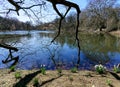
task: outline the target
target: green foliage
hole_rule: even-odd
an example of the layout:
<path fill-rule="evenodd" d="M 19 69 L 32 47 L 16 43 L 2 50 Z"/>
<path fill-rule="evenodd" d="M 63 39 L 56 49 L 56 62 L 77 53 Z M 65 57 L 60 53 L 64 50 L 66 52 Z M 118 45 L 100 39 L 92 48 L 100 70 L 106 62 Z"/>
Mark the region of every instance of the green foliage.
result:
<path fill-rule="evenodd" d="M 60 69 L 57 69 L 58 73 L 62 73 L 62 69 L 58 68 Z"/>
<path fill-rule="evenodd" d="M 40 69 L 42 74 L 45 75 L 46 73 L 46 69 L 43 67 Z"/>
<path fill-rule="evenodd" d="M 115 73 L 119 73 L 120 72 L 120 68 L 115 65 L 114 64 L 113 70 Z"/>
<path fill-rule="evenodd" d="M 59 68 L 56 70 L 58 71 L 58 75 L 61 75 L 62 74 L 62 70 L 63 69 Z"/>
<path fill-rule="evenodd" d="M 15 78 L 18 79 L 22 78 L 21 77 L 21 73 L 20 72 L 16 72 L 15 74 Z"/>
<path fill-rule="evenodd" d="M 73 73 L 77 73 L 77 69 L 78 70 L 76 67 L 72 67 L 74 68 L 71 68 L 71 72 Z"/>
<path fill-rule="evenodd" d="M 37 79 L 36 77 L 33 81 L 33 86 L 38 87 L 39 85 L 38 77 Z"/>
<path fill-rule="evenodd" d="M 112 85 L 112 81 L 107 79 L 106 82 L 107 85 L 111 86 Z"/>
<path fill-rule="evenodd" d="M 15 70 L 15 66 L 11 66 L 10 69 L 11 72 L 14 72 Z"/>
<path fill-rule="evenodd" d="M 69 79 L 72 83 L 73 80 L 73 77 L 69 77 Z"/>
<path fill-rule="evenodd" d="M 46 70 L 45 65 L 41 65 L 41 68 L 40 69 L 42 74 L 45 75 L 46 74 Z"/>
<path fill-rule="evenodd" d="M 106 71 L 106 67 L 104 67 L 104 66 L 100 64 L 101 65 L 95 65 L 95 69 L 97 73 L 102 74 L 104 74 Z"/>

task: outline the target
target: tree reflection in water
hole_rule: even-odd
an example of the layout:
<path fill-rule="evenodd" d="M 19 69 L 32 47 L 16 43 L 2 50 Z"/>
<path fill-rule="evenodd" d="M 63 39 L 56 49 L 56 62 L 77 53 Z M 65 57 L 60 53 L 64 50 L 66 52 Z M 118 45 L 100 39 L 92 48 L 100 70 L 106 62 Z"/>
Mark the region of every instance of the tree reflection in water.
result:
<path fill-rule="evenodd" d="M 50 44 L 51 41 L 55 34 L 47 31 L 48 32 L 41 32 L 35 31 L 37 32 L 31 32 L 33 33 L 28 36 L 22 36 L 20 37 L 16 36 L 16 38 L 11 36 L 10 37 L 9 39 L 7 34 L 5 39 L 3 40 L 7 41 L 5 42 L 11 44 L 15 42 L 17 44 L 13 45 L 19 49 L 18 53 L 19 55 L 19 62 L 17 65 L 17 67 L 21 69 L 25 69 L 40 68 L 41 64 L 45 64 L 47 69 L 55 69 L 59 67 L 60 67 L 63 69 L 70 69 L 71 67 L 75 67 L 77 64 L 78 59 L 77 54 L 78 53 L 77 46 L 75 43 L 75 39 L 74 35 L 72 38 L 73 31 L 72 33 L 66 33 L 58 37 L 55 41 L 55 43 Z M 81 51 L 80 60 L 81 60 L 79 64 L 80 64 L 79 68 L 82 69 L 88 69 L 92 68 L 95 64 L 101 63 L 107 66 L 108 66 L 112 67 L 114 64 L 118 64 L 120 61 L 119 56 L 120 58 L 120 45 L 118 45 L 120 41 L 120 39 L 118 38 L 113 37 L 107 34 L 80 34 L 79 39 L 80 37 Z M 4 50 L 0 49 L 0 53 L 6 55 L 8 54 L 4 54 Z M 5 60 L 2 57 L 0 61 Z M 0 68 L 2 65 L 3 64 L 0 64 Z M 1 37 L 2 35 L 0 37 Z"/>
<path fill-rule="evenodd" d="M 2 60 L 2 63 L 5 64 L 13 61 L 13 62 L 10 66 L 10 67 L 14 66 L 18 63 L 19 57 L 19 56 L 14 57 L 13 54 L 12 50 L 13 51 L 17 52 L 19 50 L 17 48 L 4 43 L 0 43 L 0 47 L 4 48 L 8 50 L 9 50 L 9 52 L 8 57 L 4 60 Z"/>

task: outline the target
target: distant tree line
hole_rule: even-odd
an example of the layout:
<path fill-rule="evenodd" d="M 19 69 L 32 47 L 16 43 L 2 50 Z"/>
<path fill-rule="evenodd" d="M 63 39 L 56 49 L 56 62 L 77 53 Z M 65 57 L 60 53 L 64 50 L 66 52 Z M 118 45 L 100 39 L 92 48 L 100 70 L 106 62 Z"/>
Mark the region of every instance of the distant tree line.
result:
<path fill-rule="evenodd" d="M 89 0 L 89 2 L 86 8 L 86 9 L 83 10 L 80 15 L 80 26 L 79 30 L 86 30 L 90 31 L 88 30 L 97 31 L 105 31 L 107 32 L 115 30 L 120 29 L 120 5 L 117 5 L 116 2 L 118 0 Z M 66 17 L 62 22 L 62 27 L 63 31 L 64 29 L 68 31 L 72 31 L 69 29 L 75 30 L 72 28 L 74 28 L 76 24 L 75 25 L 76 21 L 76 14 L 74 13 L 72 13 Z M 54 25 L 54 29 L 57 28 L 57 27 L 59 23 L 60 18 L 57 18 L 51 22 L 47 23 L 48 24 L 52 24 Z M 46 24 L 41 24 L 43 25 L 39 25 L 43 27 L 44 26 L 46 26 Z"/>
<path fill-rule="evenodd" d="M 34 29 L 34 25 L 33 27 L 32 24 L 29 22 L 24 22 L 26 23 L 22 22 L 21 22 L 15 18 L 6 18 L 0 17 L 0 31 L 13 30 L 29 30 Z"/>
<path fill-rule="evenodd" d="M 81 28 L 91 29 L 96 30 L 102 31 L 104 29 L 105 31 L 109 31 L 116 30 L 120 28 L 120 8 L 119 4 L 117 7 L 116 2 L 118 0 L 90 0 L 88 6 L 86 8 L 81 14 L 80 22 Z"/>
<path fill-rule="evenodd" d="M 117 0 L 88 0 L 89 2 L 86 8 L 81 12 L 80 17 L 80 23 L 79 23 L 80 25 L 79 30 L 83 30 L 90 31 L 88 30 L 97 31 L 107 31 L 107 32 L 115 30 L 120 29 L 120 7 L 119 3 L 118 5 L 116 4 Z M 34 26 L 29 22 L 23 23 L 25 22 L 21 22 L 14 18 L 6 18 L 0 17 L 0 30 L 29 30 L 33 29 L 46 30 L 51 30 L 51 29 L 53 30 L 58 29 L 60 18 L 58 17 L 56 18 L 52 21 L 48 23 L 43 23 L 41 22 L 36 24 L 38 25 Z M 76 25 L 76 14 L 74 13 L 69 14 L 67 17 L 66 16 L 62 22 L 62 30 L 64 30 L 69 31 L 74 30 L 74 29 Z"/>
<path fill-rule="evenodd" d="M 76 24 L 75 25 L 76 21 L 76 14 L 74 13 L 72 14 L 71 12 L 71 14 L 62 20 L 62 27 L 61 25 L 62 30 L 67 31 L 74 30 L 72 29 L 75 28 Z M 58 18 L 60 17 L 56 18 L 52 21 L 47 23 L 41 23 L 37 25 L 36 24 L 36 29 L 49 30 L 58 30 L 58 29 L 60 18 Z M 68 29 L 69 29 L 70 30 L 68 30 Z"/>

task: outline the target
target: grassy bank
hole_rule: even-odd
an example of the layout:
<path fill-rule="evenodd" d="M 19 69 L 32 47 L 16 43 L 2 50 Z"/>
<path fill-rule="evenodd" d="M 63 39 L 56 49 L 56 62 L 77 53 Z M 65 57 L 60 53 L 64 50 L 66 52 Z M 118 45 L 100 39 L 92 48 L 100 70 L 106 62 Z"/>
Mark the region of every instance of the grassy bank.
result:
<path fill-rule="evenodd" d="M 119 87 L 120 85 L 120 74 L 115 74 L 119 77 L 117 78 L 112 74 L 108 72 L 105 74 L 99 74 L 94 71 L 90 71 L 86 70 L 78 71 L 75 73 L 74 73 L 69 70 L 62 70 L 62 72 L 56 70 L 54 71 L 46 71 L 45 75 L 44 75 L 38 70 L 18 70 L 14 72 L 8 72 L 11 70 L 7 69 L 1 69 L 0 72 L 0 87 L 15 87 L 13 86 L 18 87 Z"/>

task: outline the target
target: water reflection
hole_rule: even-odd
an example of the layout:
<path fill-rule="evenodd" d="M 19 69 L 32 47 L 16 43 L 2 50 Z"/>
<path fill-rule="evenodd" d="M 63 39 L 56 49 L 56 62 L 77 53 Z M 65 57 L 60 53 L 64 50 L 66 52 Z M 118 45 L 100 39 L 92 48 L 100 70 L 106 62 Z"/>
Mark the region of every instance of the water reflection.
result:
<path fill-rule="evenodd" d="M 56 42 L 51 44 L 51 42 L 55 34 L 53 32 L 43 31 L 30 31 L 28 34 L 28 32 L 20 31 L 21 33 L 14 34 L 14 32 L 5 34 L 4 33 L 0 33 L 0 40 L 4 40 L 4 42 L 16 47 L 19 49 L 18 54 L 13 54 L 15 55 L 19 55 L 19 60 L 17 66 L 17 68 L 24 69 L 41 68 L 39 67 L 43 64 L 45 64 L 47 69 L 55 69 L 59 67 L 65 69 L 70 69 L 70 68 L 75 66 L 77 62 L 78 58 L 77 57 L 78 53 L 77 46 L 75 43 L 75 37 L 72 37 L 73 35 L 69 33 L 65 34 L 63 34 L 59 37 L 56 40 Z M 96 34 L 92 35 L 88 34 L 80 34 L 80 38 L 81 50 L 82 48 L 80 57 L 81 59 L 79 68 L 82 69 L 92 69 L 95 64 L 101 63 L 105 65 L 110 68 L 115 64 L 116 64 L 120 63 L 120 38 L 118 38 L 111 36 L 107 34 Z M 1 56 L 0 63 L 0 68 L 4 68 L 9 66 L 9 64 L 6 65 L 2 64 L 2 60 L 5 60 L 6 57 L 4 57 L 8 54 L 6 50 L 1 48 L 0 49 L 0 58 Z M 20 34 L 23 32 L 24 32 L 24 35 Z"/>
<path fill-rule="evenodd" d="M 3 65 L 4 64 L 8 64 L 6 63 L 14 62 L 9 66 L 11 67 L 15 66 L 18 62 L 19 58 L 19 56 L 15 56 L 14 57 L 13 52 L 17 52 L 19 50 L 17 48 L 2 42 L 0 43 L 0 47 L 5 48 L 3 49 L 8 50 L 8 55 L 6 54 L 7 57 L 3 57 L 6 59 L 2 60 Z"/>

